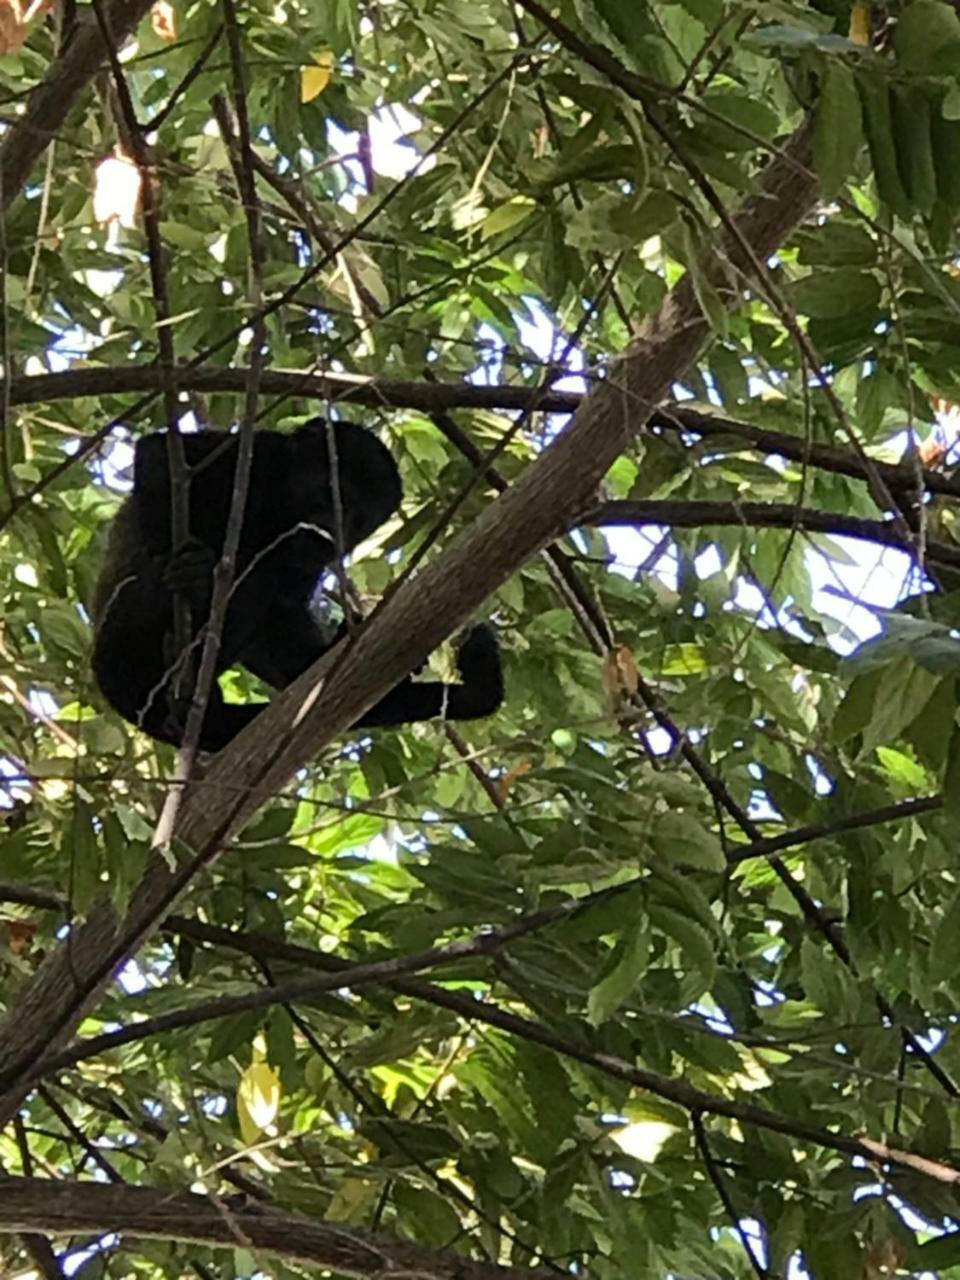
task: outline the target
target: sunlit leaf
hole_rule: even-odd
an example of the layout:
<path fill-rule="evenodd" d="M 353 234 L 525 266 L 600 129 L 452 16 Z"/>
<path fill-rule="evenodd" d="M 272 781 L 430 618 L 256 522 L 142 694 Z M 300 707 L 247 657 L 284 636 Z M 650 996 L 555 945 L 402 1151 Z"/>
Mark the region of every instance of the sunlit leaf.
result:
<path fill-rule="evenodd" d="M 301 71 L 300 82 L 300 101 L 307 104 L 325 91 L 331 80 L 336 63 L 335 56 L 330 48 L 318 50 L 313 56 L 314 65 L 304 67 Z"/>
<path fill-rule="evenodd" d="M 93 198 L 94 218 L 102 224 L 117 222 L 121 227 L 134 228 L 137 224 L 137 220 L 141 190 L 141 177 L 136 165 L 125 155 L 119 153 L 103 160 L 96 168 Z"/>
<path fill-rule="evenodd" d="M 267 1062 L 256 1062 L 247 1067 L 242 1074 L 237 1089 L 237 1111 L 242 1140 L 248 1145 L 253 1145 L 258 1141 L 262 1133 L 275 1122 L 281 1095 L 279 1078 Z"/>

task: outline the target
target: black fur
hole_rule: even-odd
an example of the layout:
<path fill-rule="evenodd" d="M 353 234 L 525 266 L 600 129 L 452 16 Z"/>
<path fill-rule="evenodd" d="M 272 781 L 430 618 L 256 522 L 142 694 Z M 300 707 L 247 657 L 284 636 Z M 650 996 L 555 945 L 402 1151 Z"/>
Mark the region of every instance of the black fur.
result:
<path fill-rule="evenodd" d="M 231 499 L 238 436 L 207 429 L 181 437 L 190 474 L 189 543 L 174 556 L 171 543 L 171 508 L 166 433 L 143 437 L 136 446 L 133 490 L 114 522 L 94 606 L 93 670 L 101 691 L 116 711 L 157 739 L 179 745 L 185 727 L 185 711 L 173 694 L 173 603 L 175 591 L 189 600 L 194 636 L 209 619 L 213 569 L 222 551 Z M 335 559 L 335 519 L 327 424 L 316 418 L 293 433 L 256 432 L 236 573 L 220 646 L 216 674 L 237 663 L 278 689 L 287 686 L 340 638 L 311 607 L 320 578 Z M 361 718 L 357 727 L 398 725 L 444 715 L 450 719 L 472 719 L 492 714 L 502 702 L 503 690 L 498 644 L 491 628 L 481 625 L 469 631 L 457 655 L 462 685 L 415 681 L 407 677 Z M 389 451 L 367 430 L 354 424 L 336 421 L 333 430 L 338 468 L 343 550 L 347 552 L 382 525 L 399 506 L 402 494 L 398 469 Z M 203 750 L 219 750 L 259 714 L 265 704 L 228 704 L 214 683 L 198 743 Z"/>

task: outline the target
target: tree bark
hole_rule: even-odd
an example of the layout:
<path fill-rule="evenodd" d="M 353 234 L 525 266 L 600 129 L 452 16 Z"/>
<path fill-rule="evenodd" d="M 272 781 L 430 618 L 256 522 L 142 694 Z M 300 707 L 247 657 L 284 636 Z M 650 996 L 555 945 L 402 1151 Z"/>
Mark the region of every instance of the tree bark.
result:
<path fill-rule="evenodd" d="M 0 1233 L 30 1232 L 48 1235 L 115 1232 L 121 1235 L 262 1251 L 290 1261 L 314 1264 L 356 1277 L 420 1277 L 424 1280 L 544 1280 L 553 1273 L 541 1268 L 524 1268 L 471 1260 L 449 1251 L 440 1251 L 378 1235 L 337 1222 L 329 1223 L 255 1204 L 236 1203 L 234 1197 L 223 1200 L 192 1193 L 123 1185 L 12 1178 L 0 1184 Z"/>

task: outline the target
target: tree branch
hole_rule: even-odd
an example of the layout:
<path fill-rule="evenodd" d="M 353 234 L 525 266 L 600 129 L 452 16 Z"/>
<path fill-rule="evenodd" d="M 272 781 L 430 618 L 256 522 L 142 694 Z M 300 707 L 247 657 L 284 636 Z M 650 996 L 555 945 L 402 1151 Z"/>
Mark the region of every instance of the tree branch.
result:
<path fill-rule="evenodd" d="M 723 1175 L 710 1147 L 708 1134 L 699 1113 L 694 1113 L 692 1117 L 693 1130 L 697 1148 L 709 1177 L 721 1201 L 730 1223 L 730 1227 L 738 1236 L 747 1259 L 759 1280 L 769 1280 L 769 1273 L 756 1253 L 752 1242 L 746 1231 L 740 1214 L 733 1202 L 731 1194 L 723 1179 Z"/>
<path fill-rule="evenodd" d="M 291 978 L 284 983 L 234 995 L 213 998 L 192 1006 L 178 1008 L 78 1042 L 51 1059 L 41 1059 L 35 1067 L 38 1078 L 127 1044 L 254 1009 L 266 1009 L 280 1003 L 293 1003 L 345 987 L 358 990 L 369 985 L 395 986 L 403 976 L 454 964 L 465 959 L 494 955 L 510 944 L 580 912 L 582 908 L 623 892 L 620 887 L 607 888 L 582 900 L 575 899 L 520 917 L 509 924 L 421 951 L 394 956 L 374 961 L 328 965 L 323 977 Z"/>
<path fill-rule="evenodd" d="M 317 373 L 305 371 L 264 370 L 260 385 L 266 394 L 357 404 L 374 408 L 409 408 L 429 413 L 459 408 L 511 411 L 522 411 L 530 405 L 531 388 L 520 386 L 491 386 L 429 380 L 397 380 L 346 373 Z M 677 404 L 664 404 L 649 416 L 650 429 L 695 435 L 708 439 L 743 440 L 751 449 L 864 481 L 864 466 L 852 451 L 842 446 L 813 442 L 788 432 L 772 430 Z M 74 368 L 62 372 L 16 377 L 10 384 L 9 405 L 17 406 L 94 396 L 148 393 L 162 388 L 161 372 L 155 365 L 121 366 Z M 180 388 L 200 393 L 221 392 L 243 394 L 247 375 L 243 369 L 180 366 L 177 371 Z M 874 467 L 889 489 L 916 491 L 918 469 L 911 463 L 888 463 L 874 460 Z M 547 389 L 538 395 L 538 412 L 575 413 L 586 398 L 582 393 Z M 926 490 L 960 498 L 960 480 L 936 471 L 922 469 Z M 639 419 L 631 425 L 631 432 L 642 428 Z M 636 419 L 642 417 L 640 406 L 635 406 Z"/>
<path fill-rule="evenodd" d="M 553 1273 L 541 1268 L 522 1268 L 475 1261 L 449 1251 L 436 1250 L 382 1236 L 338 1222 L 328 1223 L 299 1214 L 277 1211 L 262 1204 L 237 1203 L 193 1193 L 131 1186 L 25 1178 L 4 1179 L 0 1196 L 0 1234 L 28 1231 L 51 1235 L 114 1232 L 133 1237 L 169 1240 L 204 1245 L 242 1246 L 288 1260 L 318 1265 L 351 1276 L 389 1280 L 390 1276 L 438 1280 L 544 1280 Z"/>
<path fill-rule="evenodd" d="M 580 519 L 579 523 L 593 526 L 642 525 L 654 524 L 677 528 L 723 527 L 758 528 L 767 527 L 844 536 L 898 548 L 910 554 L 911 544 L 891 521 L 868 519 L 781 503 L 657 500 L 609 501 Z M 960 548 L 929 540 L 925 544 L 925 558 L 938 563 L 960 566 Z"/>
<path fill-rule="evenodd" d="M 322 979 L 300 980 L 206 1003 L 195 1010 L 175 1011 L 95 1038 L 40 1064 L 38 1070 L 61 1070 L 88 1056 L 88 1049 L 104 1050 L 142 1039 L 148 1034 L 191 1024 L 197 1012 L 207 1018 L 227 1016 L 243 1008 L 264 1008 L 345 985 L 360 986 L 379 981 L 397 991 L 451 1010 L 468 1022 L 482 1022 L 622 1080 L 697 1115 L 708 1113 L 790 1136 L 798 1141 L 874 1161 L 881 1160 L 942 1182 L 960 1184 L 960 1172 L 951 1165 L 917 1153 L 895 1148 L 865 1135 L 851 1136 L 810 1125 L 769 1109 L 704 1091 L 680 1079 L 643 1069 L 626 1060 L 593 1049 L 576 1039 L 565 1037 L 544 1024 L 503 1009 L 491 1000 L 478 1001 L 472 993 L 451 990 L 410 976 L 383 976 L 392 973 L 410 974 L 420 958 L 415 956 L 352 966 L 335 957 L 278 942 L 278 947 L 308 955 L 314 968 L 337 967 L 334 975 Z"/>

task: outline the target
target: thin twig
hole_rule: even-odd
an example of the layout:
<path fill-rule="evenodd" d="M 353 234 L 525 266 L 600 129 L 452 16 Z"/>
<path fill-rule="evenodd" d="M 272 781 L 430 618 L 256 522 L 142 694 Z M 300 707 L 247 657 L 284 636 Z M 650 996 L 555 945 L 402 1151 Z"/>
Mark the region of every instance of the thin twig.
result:
<path fill-rule="evenodd" d="M 276 987 L 208 1000 L 192 1007 L 179 1009 L 83 1040 L 61 1053 L 40 1059 L 30 1074 L 32 1079 L 40 1079 L 67 1066 L 121 1046 L 237 1013 L 313 997 L 321 992 L 343 988 L 355 989 L 472 958 L 492 955 L 520 938 L 528 936 L 581 910 L 581 903 L 574 901 L 533 913 L 513 923 L 422 951 L 354 965 L 317 977 L 292 979 Z"/>
<path fill-rule="evenodd" d="M 712 1183 L 719 1197 L 733 1229 L 739 1238 L 744 1251 L 753 1270 L 760 1280 L 769 1280 L 769 1272 L 762 1264 L 754 1249 L 753 1244 L 746 1232 L 743 1223 L 724 1181 L 722 1173 L 713 1155 L 700 1112 L 693 1111 L 691 1118 L 697 1148 Z"/>
<path fill-rule="evenodd" d="M 188 775 L 194 757 L 216 672 L 217 657 L 234 579 L 253 460 L 254 426 L 264 356 L 265 322 L 262 314 L 262 251 L 259 208 L 253 188 L 252 170 L 248 160 L 251 148 L 242 49 L 232 0 L 223 0 L 226 32 L 232 67 L 234 103 L 240 128 L 240 148 L 228 148 L 236 179 L 244 199 L 247 221 L 249 266 L 248 297 L 255 315 L 245 386 L 245 400 L 234 465 L 232 494 L 220 558 L 214 572 L 213 590 L 193 697 L 185 727 L 182 749 Z M 171 792 L 170 812 L 165 812 L 164 833 L 168 839 L 172 833 L 178 802 Z M 226 115 L 226 105 L 218 95 L 219 112 Z"/>
<path fill-rule="evenodd" d="M 46 1086 L 39 1085 L 38 1094 L 64 1127 L 68 1134 L 86 1153 L 89 1158 L 109 1181 L 121 1184 L 124 1180 L 115 1167 L 101 1150 L 92 1142 L 87 1137 L 76 1124 L 66 1109 Z"/>
<path fill-rule="evenodd" d="M 172 92 L 163 106 L 159 108 L 152 118 L 140 126 L 144 134 L 155 133 L 169 117 L 182 97 L 202 72 L 218 44 L 223 31 L 223 23 L 215 27 L 196 59 Z"/>
<path fill-rule="evenodd" d="M 897 548 L 910 555 L 912 548 L 895 521 L 868 519 L 781 503 L 731 502 L 689 500 L 614 500 L 602 504 L 577 520 L 577 524 L 594 526 L 641 525 L 660 525 L 672 528 L 736 527 L 744 528 L 776 528 L 847 537 Z M 960 548 L 941 542 L 928 542 L 926 549 L 928 559 L 960 568 Z"/>
<path fill-rule="evenodd" d="M 121 118 L 122 134 L 140 181 L 143 223 L 146 240 L 159 356 L 160 384 L 163 396 L 167 429 L 167 460 L 170 482 L 170 513 L 172 550 L 179 550 L 189 540 L 189 477 L 179 430 L 179 412 L 176 362 L 166 268 L 166 257 L 160 226 L 159 200 L 153 179 L 151 156 L 137 119 L 130 91 L 114 40 L 104 0 L 93 0 L 93 9 L 107 53 Z M 182 656 L 188 653 L 192 629 L 189 602 L 181 591 L 173 595 L 173 634 L 175 651 Z M 189 692 L 190 674 L 185 661 L 179 668 L 175 682 L 178 696 Z"/>

